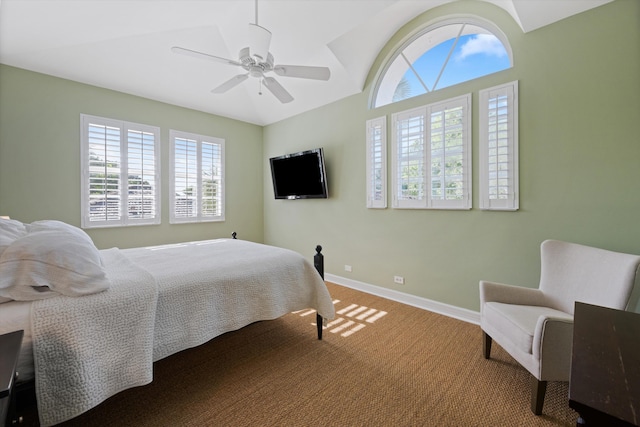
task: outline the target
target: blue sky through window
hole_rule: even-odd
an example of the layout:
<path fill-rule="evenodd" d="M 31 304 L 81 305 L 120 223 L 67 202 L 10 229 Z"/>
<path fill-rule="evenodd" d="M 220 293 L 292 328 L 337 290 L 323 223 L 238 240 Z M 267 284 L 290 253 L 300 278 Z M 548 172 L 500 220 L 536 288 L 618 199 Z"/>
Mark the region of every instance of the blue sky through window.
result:
<path fill-rule="evenodd" d="M 437 45 L 426 52 L 412 64 L 413 68 L 417 72 L 429 91 L 433 91 L 443 66 L 446 61 L 446 66 L 436 85 L 435 90 L 439 89 L 506 69 L 511 67 L 510 59 L 506 50 L 498 38 L 489 34 L 469 34 L 460 37 L 448 61 L 447 58 L 456 39 L 452 38 Z M 404 75 L 403 79 L 409 83 L 410 87 L 409 93 L 400 98 L 404 99 L 423 94 L 427 92 L 410 67 Z"/>

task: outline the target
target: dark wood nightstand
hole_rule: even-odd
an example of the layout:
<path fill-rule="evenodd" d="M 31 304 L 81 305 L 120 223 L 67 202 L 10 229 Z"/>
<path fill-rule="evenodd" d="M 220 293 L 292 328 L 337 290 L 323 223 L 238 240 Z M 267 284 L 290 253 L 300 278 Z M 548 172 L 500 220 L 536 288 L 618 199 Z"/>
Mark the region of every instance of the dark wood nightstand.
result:
<path fill-rule="evenodd" d="M 10 426 L 13 424 L 14 408 L 15 408 L 13 400 L 14 396 L 13 390 L 17 376 L 16 369 L 24 331 L 22 330 L 0 335 L 0 421 L 6 426 Z"/>

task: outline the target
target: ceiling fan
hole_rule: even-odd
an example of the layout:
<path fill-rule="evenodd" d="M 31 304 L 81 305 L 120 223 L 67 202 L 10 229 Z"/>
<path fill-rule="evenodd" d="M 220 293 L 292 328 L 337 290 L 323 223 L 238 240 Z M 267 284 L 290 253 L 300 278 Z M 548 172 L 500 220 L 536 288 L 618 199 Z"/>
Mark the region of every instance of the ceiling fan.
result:
<path fill-rule="evenodd" d="M 246 72 L 233 77 L 212 90 L 211 93 L 222 94 L 251 77 L 261 79 L 260 84 L 265 86 L 280 102 L 285 103 L 293 101 L 293 96 L 273 77 L 264 75 L 272 71 L 279 76 L 321 80 L 329 80 L 331 71 L 326 67 L 291 65 L 274 65 L 274 57 L 269 51 L 271 32 L 265 28 L 258 25 L 258 1 L 255 0 L 255 24 L 249 24 L 249 45 L 239 51 L 239 60 L 232 60 L 189 49 L 176 46 L 171 48 L 172 52 L 198 58 L 240 67 Z"/>

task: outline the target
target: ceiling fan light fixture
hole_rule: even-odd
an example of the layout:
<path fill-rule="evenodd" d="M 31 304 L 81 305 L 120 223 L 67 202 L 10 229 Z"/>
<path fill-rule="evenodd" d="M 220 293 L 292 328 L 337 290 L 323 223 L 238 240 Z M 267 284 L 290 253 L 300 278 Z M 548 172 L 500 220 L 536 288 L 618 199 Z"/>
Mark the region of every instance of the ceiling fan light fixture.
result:
<path fill-rule="evenodd" d="M 256 24 L 249 24 L 249 41 L 250 55 L 258 60 L 256 62 L 262 62 L 266 61 L 269 50 L 272 33 L 269 30 Z"/>

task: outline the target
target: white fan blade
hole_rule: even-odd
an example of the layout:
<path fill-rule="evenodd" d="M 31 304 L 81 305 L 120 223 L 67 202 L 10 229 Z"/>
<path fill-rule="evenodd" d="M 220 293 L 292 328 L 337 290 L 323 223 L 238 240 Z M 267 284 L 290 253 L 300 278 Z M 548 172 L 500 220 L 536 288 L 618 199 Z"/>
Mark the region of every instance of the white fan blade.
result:
<path fill-rule="evenodd" d="M 221 94 L 226 92 L 239 84 L 244 81 L 249 77 L 248 74 L 240 74 L 242 75 L 237 75 L 210 91 L 213 93 Z"/>
<path fill-rule="evenodd" d="M 293 101 L 294 98 L 272 77 L 265 77 L 262 82 L 267 89 L 277 98 L 283 103 L 287 103 Z"/>
<path fill-rule="evenodd" d="M 172 52 L 201 59 L 209 60 L 211 61 L 229 64 L 232 65 L 241 66 L 242 64 L 236 61 L 211 55 L 196 51 L 175 46 L 171 48 Z"/>
<path fill-rule="evenodd" d="M 326 67 L 303 66 L 289 65 L 275 65 L 273 71 L 277 74 L 281 76 L 301 78 L 321 80 L 329 80 L 330 76 L 330 69 Z"/>
<path fill-rule="evenodd" d="M 270 31 L 256 24 L 249 24 L 249 41 L 250 55 L 258 58 L 258 62 L 265 62 L 268 56 L 271 38 L 272 35 Z"/>

